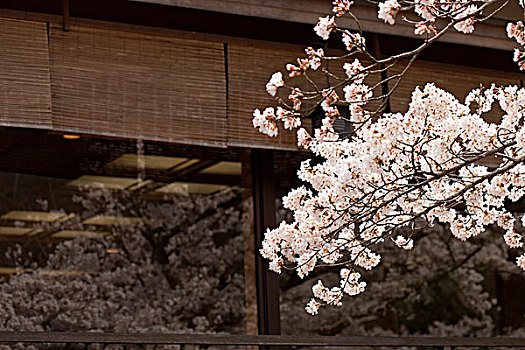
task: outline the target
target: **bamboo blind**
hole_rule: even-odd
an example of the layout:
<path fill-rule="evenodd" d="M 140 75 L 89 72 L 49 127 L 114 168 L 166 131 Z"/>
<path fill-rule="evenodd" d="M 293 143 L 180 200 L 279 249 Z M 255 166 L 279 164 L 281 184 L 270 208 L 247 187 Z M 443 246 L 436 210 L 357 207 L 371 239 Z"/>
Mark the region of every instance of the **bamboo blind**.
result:
<path fill-rule="evenodd" d="M 265 107 L 278 105 L 277 101 L 265 91 L 265 86 L 273 73 L 277 71 L 281 71 L 286 82 L 313 92 L 314 88 L 301 77 L 292 79 L 288 78 L 285 67 L 287 63 L 296 64 L 296 57 L 306 57 L 304 52 L 300 47 L 294 46 L 282 49 L 236 45 L 228 45 L 229 87 L 228 124 L 228 144 L 238 146 L 259 147 L 279 149 L 297 149 L 295 131 L 285 130 L 281 125 L 278 138 L 271 138 L 262 134 L 251 123 L 253 110 L 257 108 L 262 111 Z M 321 88 L 325 88 L 328 84 L 326 75 L 319 71 L 309 71 L 310 78 Z M 346 77 L 342 66 L 343 62 L 339 61 L 330 67 L 330 71 L 341 77 Z M 365 83 L 371 87 L 379 81 L 379 77 L 375 75 L 366 79 Z M 289 90 L 284 88 L 279 90 L 281 96 L 287 103 L 291 103 L 287 98 Z M 373 110 L 379 106 L 380 101 L 374 101 L 367 105 L 368 109 Z M 303 126 L 311 132 L 311 120 L 303 120 Z M 374 88 L 374 96 L 381 95 L 381 86 Z M 345 54 L 342 52 L 331 50 L 330 55 Z M 341 99 L 344 99 L 344 93 L 340 87 L 338 93 Z M 365 64 L 366 60 L 361 60 Z M 334 84 L 333 80 L 329 83 Z"/>
<path fill-rule="evenodd" d="M 261 133 L 253 127 L 252 121 L 254 108 L 262 110 L 269 106 L 276 106 L 276 100 L 266 92 L 265 87 L 272 74 L 278 71 L 282 71 L 284 77 L 286 73 L 285 68 L 286 63 L 292 63 L 303 53 L 298 49 L 291 49 L 287 50 L 281 49 L 245 46 L 232 44 L 228 46 L 229 89 L 228 98 L 228 144 L 233 146 L 256 147 L 279 149 L 297 149 L 295 131 L 286 130 L 280 125 L 279 136 L 271 138 Z M 286 98 L 287 94 L 281 96 Z M 307 125 L 307 130 L 311 127 Z"/>
<path fill-rule="evenodd" d="M 255 147 L 297 150 L 295 133 L 281 128 L 278 138 L 270 138 L 259 133 L 251 124 L 253 110 L 277 105 L 275 99 L 266 93 L 265 86 L 272 73 L 285 70 L 285 66 L 304 54 L 299 46 L 281 44 L 264 46 L 240 43 L 228 44 L 226 59 L 222 43 L 192 40 L 120 30 L 73 26 L 71 32 L 65 32 L 57 25 L 51 25 L 48 39 L 45 23 L 0 19 L 0 34 L 2 42 L 0 73 L 0 125 L 46 128 L 64 131 L 201 145 Z M 391 99 L 392 112 L 405 111 L 414 87 L 432 81 L 463 99 L 469 90 L 481 82 L 487 86 L 492 82 L 499 84 L 520 84 L 521 74 L 432 62 L 416 61 Z M 487 117 L 496 122 L 501 111 L 495 111 Z M 226 84 L 225 59 L 228 63 L 228 88 Z M 364 82 L 371 86 L 378 78 L 371 78 Z M 283 98 L 287 98 L 288 92 L 281 88 Z M 300 80 L 294 79 L 293 84 L 303 85 Z M 311 129 L 309 121 L 305 127 Z"/>
<path fill-rule="evenodd" d="M 0 18 L 0 117 L 0 125 L 6 126 L 51 128 L 51 101 L 48 44 L 46 27 L 45 23 L 32 22 Z"/>
<path fill-rule="evenodd" d="M 226 146 L 226 92 L 223 44 L 197 41 L 114 30 L 72 26 L 70 32 L 64 32 L 59 26 L 52 26 L 50 34 L 51 80 L 53 103 L 53 123 L 54 129 L 86 133 L 205 145 Z"/>

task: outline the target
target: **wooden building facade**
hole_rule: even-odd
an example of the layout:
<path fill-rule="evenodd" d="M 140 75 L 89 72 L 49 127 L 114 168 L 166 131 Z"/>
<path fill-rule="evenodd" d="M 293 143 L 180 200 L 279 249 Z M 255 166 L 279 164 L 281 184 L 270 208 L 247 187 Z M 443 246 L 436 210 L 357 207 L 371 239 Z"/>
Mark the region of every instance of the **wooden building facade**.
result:
<path fill-rule="evenodd" d="M 211 196 L 228 188 L 237 191 L 238 203 L 233 199 L 219 199 L 223 209 L 237 206 L 243 266 L 229 277 L 242 274 L 244 331 L 233 331 L 248 334 L 280 334 L 279 281 L 257 253 L 264 231 L 276 223 L 276 199 L 294 184 L 294 173 L 300 160 L 307 156 L 297 148 L 294 134 L 284 132 L 272 140 L 254 129 L 251 122 L 253 109 L 274 104 L 264 88 L 269 76 L 300 55 L 306 45 L 319 44 L 311 28 L 318 15 L 328 13 L 330 2 L 321 0 L 222 1 L 150 0 L 139 1 L 125 0 L 93 1 L 71 0 L 2 0 L 0 6 L 0 170 L 4 182 L 0 210 L 0 232 L 4 282 L 8 285 L 28 271 L 61 270 L 44 258 L 31 267 L 12 262 L 14 247 L 45 243 L 49 255 L 67 239 L 97 238 L 126 234 L 124 228 L 136 223 L 140 233 L 168 225 L 153 213 L 142 214 L 127 207 L 119 211 L 115 209 L 131 194 L 159 207 L 183 195 Z M 464 98 L 468 90 L 482 83 L 523 85 L 523 78 L 511 60 L 513 45 L 505 39 L 504 20 L 497 19 L 480 25 L 475 35 L 452 34 L 425 52 L 408 74 L 390 101 L 391 111 L 404 111 L 414 86 L 432 81 Z M 356 10 L 376 52 L 386 55 L 414 44 L 411 26 L 401 24 L 393 27 L 377 22 L 375 8 L 357 3 Z M 93 210 L 92 189 L 118 194 L 120 202 Z M 224 248 L 233 238 L 226 229 L 212 236 L 218 250 Z M 48 325 L 21 328 L 25 330 L 83 330 L 57 326 L 47 319 Z M 143 234 L 154 251 L 159 244 L 168 244 L 173 237 L 156 240 L 154 233 Z M 122 250 L 118 242 L 114 241 L 103 249 L 108 255 Z M 161 253 L 165 265 L 181 254 Z M 199 318 L 185 315 L 194 329 L 208 331 L 196 325 Z M 514 18 L 516 9 L 509 9 L 502 17 Z M 339 50 L 338 43 L 330 41 L 327 47 Z M 198 230 L 194 221 L 182 227 Z M 213 331 L 229 333 L 228 325 Z M 155 218 L 162 224 L 148 226 Z M 208 210 L 219 215 L 212 206 Z"/>

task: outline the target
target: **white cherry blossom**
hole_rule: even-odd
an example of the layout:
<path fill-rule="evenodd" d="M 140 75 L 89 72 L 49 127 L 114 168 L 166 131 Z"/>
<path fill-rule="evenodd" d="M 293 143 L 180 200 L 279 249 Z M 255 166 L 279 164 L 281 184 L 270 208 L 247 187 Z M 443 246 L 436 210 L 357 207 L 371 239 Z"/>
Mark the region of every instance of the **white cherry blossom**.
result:
<path fill-rule="evenodd" d="M 395 17 L 401 6 L 398 2 L 397 0 L 387 0 L 383 2 L 380 2 L 378 5 L 379 9 L 378 14 L 378 18 L 383 20 L 387 23 L 391 25 L 395 24 Z"/>
<path fill-rule="evenodd" d="M 334 17 L 328 16 L 324 17 L 320 17 L 318 22 L 314 28 L 314 30 L 318 36 L 319 36 L 325 40 L 329 38 L 330 34 L 335 28 L 336 26 Z"/>
<path fill-rule="evenodd" d="M 266 90 L 270 95 L 275 96 L 278 88 L 284 86 L 284 82 L 283 80 L 282 73 L 281 72 L 277 72 L 275 73 L 274 73 L 269 81 L 266 86 Z"/>

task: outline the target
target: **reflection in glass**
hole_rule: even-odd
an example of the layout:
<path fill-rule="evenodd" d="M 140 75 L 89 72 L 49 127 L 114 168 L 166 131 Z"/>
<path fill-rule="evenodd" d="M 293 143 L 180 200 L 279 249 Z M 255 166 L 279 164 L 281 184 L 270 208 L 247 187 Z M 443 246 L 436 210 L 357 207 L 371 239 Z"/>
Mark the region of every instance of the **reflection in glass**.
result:
<path fill-rule="evenodd" d="M 241 222 L 242 198 L 239 188 L 240 179 L 238 155 L 232 151 L 189 148 L 122 140 L 70 139 L 42 132 L 2 128 L 3 137 L 0 144 L 0 330 L 32 331 L 175 332 L 212 332 L 245 333 L 244 288 Z"/>

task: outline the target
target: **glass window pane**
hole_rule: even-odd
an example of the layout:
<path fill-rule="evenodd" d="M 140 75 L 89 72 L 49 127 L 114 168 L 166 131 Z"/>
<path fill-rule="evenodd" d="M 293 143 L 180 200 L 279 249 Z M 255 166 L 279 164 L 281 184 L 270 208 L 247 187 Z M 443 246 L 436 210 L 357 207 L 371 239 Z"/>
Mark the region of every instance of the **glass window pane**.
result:
<path fill-rule="evenodd" d="M 3 128 L 0 144 L 0 329 L 26 331 L 178 332 L 208 332 L 245 333 L 241 174 L 241 165 L 238 152 L 233 150 L 180 146 L 129 140 L 101 139 L 28 130 Z"/>

